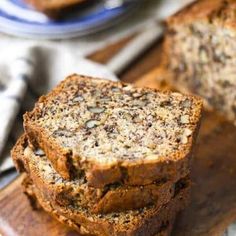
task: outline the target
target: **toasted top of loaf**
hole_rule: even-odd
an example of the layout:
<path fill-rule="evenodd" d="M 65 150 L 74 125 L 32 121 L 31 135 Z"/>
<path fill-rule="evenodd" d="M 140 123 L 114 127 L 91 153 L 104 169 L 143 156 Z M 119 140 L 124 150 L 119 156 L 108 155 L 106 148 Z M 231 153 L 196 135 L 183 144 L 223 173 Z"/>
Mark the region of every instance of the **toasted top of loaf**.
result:
<path fill-rule="evenodd" d="M 209 19 L 212 24 L 212 20 L 219 23 L 224 23 L 224 26 L 227 26 L 235 28 L 235 22 L 236 17 L 234 13 L 236 9 L 236 4 L 235 0 L 197 0 L 199 1 L 194 1 L 193 3 L 181 10 L 176 14 L 169 18 L 168 18 L 167 22 L 169 25 L 188 24 L 194 21 L 198 20 L 202 22 L 205 20 L 209 21 Z"/>
<path fill-rule="evenodd" d="M 146 88 L 136 88 L 131 85 L 80 76 L 78 75 L 72 75 L 65 80 L 51 92 L 47 95 L 40 98 L 32 112 L 25 114 L 25 126 L 30 126 L 34 129 L 40 129 L 43 135 L 50 138 L 51 144 L 55 143 L 64 149 L 69 151 L 81 162 L 91 162 L 100 165 L 113 165 L 119 162 L 153 161 L 161 157 L 166 157 L 174 152 L 188 149 L 192 141 L 192 136 L 199 120 L 201 109 L 201 100 L 195 97 L 172 92 L 160 92 Z"/>

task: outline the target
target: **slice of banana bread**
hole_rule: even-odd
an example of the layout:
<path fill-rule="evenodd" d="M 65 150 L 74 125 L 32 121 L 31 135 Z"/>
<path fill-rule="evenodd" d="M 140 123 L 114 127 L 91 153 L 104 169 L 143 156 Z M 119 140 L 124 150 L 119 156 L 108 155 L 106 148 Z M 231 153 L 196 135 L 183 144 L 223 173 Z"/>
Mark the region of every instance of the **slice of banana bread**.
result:
<path fill-rule="evenodd" d="M 175 188 L 181 180 L 180 180 L 175 183 L 168 181 L 164 181 L 143 186 L 123 186 L 119 184 L 115 185 L 111 185 L 101 189 L 89 187 L 83 175 L 72 181 L 65 180 L 56 172 L 47 158 L 42 151 L 34 153 L 28 146 L 26 138 L 24 134 L 17 143 L 12 152 L 12 156 L 18 170 L 22 172 L 27 172 L 35 185 L 42 189 L 49 197 L 59 205 L 78 204 L 94 213 L 104 213 L 121 211 L 141 208 L 150 205 L 154 205 L 157 207 L 167 203 L 174 195 Z M 186 177 L 187 180 L 190 177 Z"/>
<path fill-rule="evenodd" d="M 201 99 L 195 97 L 172 92 L 162 92 L 146 88 L 137 88 L 132 85 L 76 75 L 72 75 L 59 84 L 54 90 L 47 95 L 40 98 L 32 112 L 27 112 L 24 116 L 24 125 L 27 136 L 33 147 L 41 147 L 51 161 L 55 169 L 65 178 L 72 178 L 84 171 L 88 185 L 96 187 L 103 187 L 108 184 L 121 182 L 127 185 L 145 185 L 163 179 L 178 179 L 188 174 L 192 146 L 197 133 L 202 105 Z"/>
<path fill-rule="evenodd" d="M 181 91 L 189 91 L 199 95 L 206 99 L 208 107 L 215 109 L 231 121 L 236 122 L 236 81 L 235 77 L 236 71 L 236 57 L 235 53 L 236 47 L 236 32 L 235 28 L 236 20 L 236 1 L 232 0 L 199 0 L 180 12 L 170 18 L 167 22 L 168 29 L 165 38 L 163 58 L 163 63 L 164 73 L 167 74 L 171 82 Z"/>
<path fill-rule="evenodd" d="M 71 8 L 79 4 L 83 3 L 89 0 L 23 0 L 26 2 L 30 4 L 38 10 L 43 12 L 52 17 L 56 17 L 60 14 L 61 14 L 63 10 L 68 10 L 66 9 Z"/>
<path fill-rule="evenodd" d="M 88 235 L 92 236 L 92 234 L 88 234 L 88 232 L 75 222 L 61 215 L 55 210 L 52 207 L 49 201 L 43 200 L 44 199 L 39 199 L 40 203 L 46 212 L 50 213 L 51 216 L 66 226 L 68 226 L 74 229 L 83 235 Z M 28 198 L 34 210 L 41 208 L 41 207 L 34 192 L 34 188 L 35 188 L 32 182 L 28 176 L 25 176 L 25 178 L 22 184 L 24 191 L 24 192 Z M 158 233 L 153 236 L 169 236 L 172 230 L 173 225 L 176 218 L 172 216 L 168 221 L 168 222 L 169 223 L 162 227 Z M 34 207 L 37 206 L 37 208 Z"/>
<path fill-rule="evenodd" d="M 136 236 L 153 236 L 167 227 L 171 226 L 176 214 L 185 207 L 189 199 L 189 185 L 184 187 L 177 192 L 175 197 L 167 204 L 158 208 L 152 207 L 118 213 L 103 214 L 95 215 L 75 205 L 60 206 L 51 201 L 44 192 L 33 185 L 30 185 L 30 189 L 26 188 L 26 194 L 29 189 L 29 194 L 30 196 L 34 195 L 39 203 L 45 211 L 49 212 L 53 216 L 57 218 L 59 216 L 61 221 L 66 219 L 65 223 L 71 226 L 76 225 L 76 229 L 83 233 L 105 236 L 119 236 L 123 235 Z"/>

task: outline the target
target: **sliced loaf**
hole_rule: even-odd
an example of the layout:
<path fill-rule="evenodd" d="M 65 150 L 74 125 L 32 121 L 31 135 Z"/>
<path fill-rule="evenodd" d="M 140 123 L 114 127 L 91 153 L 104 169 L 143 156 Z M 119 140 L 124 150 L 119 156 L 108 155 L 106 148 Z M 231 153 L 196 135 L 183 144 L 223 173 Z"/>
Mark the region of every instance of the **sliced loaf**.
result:
<path fill-rule="evenodd" d="M 38 202 L 43 208 L 46 211 L 56 218 L 60 217 L 59 221 L 63 221 L 68 225 L 74 227 L 82 233 L 104 236 L 119 236 L 123 235 L 128 236 L 153 236 L 167 227 L 171 227 L 176 214 L 186 206 L 189 198 L 189 187 L 187 185 L 177 192 L 175 197 L 167 204 L 160 208 L 152 208 L 154 207 L 145 208 L 134 211 L 128 211 L 120 213 L 103 214 L 95 215 L 88 212 L 78 206 L 60 206 L 51 201 L 41 188 L 39 189 L 27 181 L 28 183 L 25 189 L 29 196 L 33 196 L 33 200 L 37 199 Z"/>
<path fill-rule="evenodd" d="M 213 108 L 219 112 L 225 117 L 231 121 L 236 122 L 236 57 L 235 53 L 236 47 L 236 17 L 235 13 L 236 9 L 236 1 L 232 0 L 200 0 L 195 2 L 183 10 L 168 19 L 167 24 L 168 29 L 165 38 L 163 57 L 163 61 L 164 75 L 168 75 L 170 82 L 181 91 L 189 91 L 204 98 L 208 107 Z"/>
<path fill-rule="evenodd" d="M 54 90 L 47 95 L 40 98 L 32 112 L 27 112 L 24 116 L 24 127 L 29 140 L 33 147 L 40 147 L 44 151 L 58 173 L 66 179 L 73 178 L 84 172 L 86 180 L 90 186 L 99 187 L 119 182 L 128 185 L 144 185 L 164 179 L 176 180 L 188 174 L 192 148 L 198 129 L 202 103 L 200 98 L 173 92 L 161 92 L 146 88 L 137 88 L 132 85 L 76 75 L 72 75 L 59 84 Z"/>
<path fill-rule="evenodd" d="M 12 152 L 12 156 L 18 170 L 22 172 L 27 172 L 35 185 L 42 189 L 49 197 L 59 205 L 78 204 L 82 207 L 89 209 L 92 213 L 104 213 L 121 211 L 141 208 L 150 205 L 154 205 L 157 207 L 167 203 L 174 195 L 175 188 L 181 180 L 176 183 L 163 180 L 162 182 L 150 184 L 145 186 L 123 186 L 119 184 L 105 187 L 101 189 L 89 187 L 83 175 L 72 181 L 65 180 L 56 172 L 47 158 L 41 150 L 39 153 L 39 150 L 34 153 L 30 147 L 28 147 L 26 136 L 24 134 L 17 143 Z"/>

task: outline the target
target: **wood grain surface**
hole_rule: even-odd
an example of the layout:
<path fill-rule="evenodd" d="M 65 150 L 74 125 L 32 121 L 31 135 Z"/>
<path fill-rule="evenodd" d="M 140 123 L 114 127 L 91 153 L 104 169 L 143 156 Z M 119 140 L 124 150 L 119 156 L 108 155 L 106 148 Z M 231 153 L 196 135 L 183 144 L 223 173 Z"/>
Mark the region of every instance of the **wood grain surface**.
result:
<path fill-rule="evenodd" d="M 193 187 L 191 205 L 179 216 L 174 229 L 173 236 L 212 236 L 221 235 L 228 225 L 236 219 L 236 128 L 232 124 L 228 123 L 214 113 L 205 112 L 203 116 L 202 124 L 197 144 L 195 150 L 195 156 L 192 168 Z M 33 211 L 30 206 L 20 187 L 21 178 L 19 178 L 0 192 L 0 235 L 13 236 L 79 236 L 76 232 L 65 227 L 58 223 L 42 211 Z M 160 59 L 159 54 L 160 50 L 159 45 L 156 45 L 128 70 L 121 76 L 125 81 L 134 82 L 139 86 L 147 86 L 157 88 L 167 88 L 165 81 L 159 80 L 158 70 L 154 68 L 158 65 Z M 109 48 L 89 56 L 95 60 L 105 62 L 111 57 L 110 51 L 115 52 L 125 45 L 129 39 L 127 39 L 110 46 Z M 115 46 L 115 50 L 109 50 Z M 148 74 L 145 73 L 151 70 Z"/>

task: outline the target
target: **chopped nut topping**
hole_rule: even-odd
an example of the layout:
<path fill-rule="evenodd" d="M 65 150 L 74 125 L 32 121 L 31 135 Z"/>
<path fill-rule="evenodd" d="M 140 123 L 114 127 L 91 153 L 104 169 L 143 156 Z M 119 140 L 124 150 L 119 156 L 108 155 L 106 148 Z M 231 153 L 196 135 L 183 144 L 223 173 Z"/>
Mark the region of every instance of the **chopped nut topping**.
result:
<path fill-rule="evenodd" d="M 131 89 L 132 89 L 132 85 L 129 84 L 124 87 L 122 88 L 127 91 Z"/>
<path fill-rule="evenodd" d="M 134 117 L 133 121 L 136 123 L 141 123 L 143 121 L 138 115 Z"/>
<path fill-rule="evenodd" d="M 186 101 L 181 102 L 181 106 L 183 106 L 185 108 L 190 108 L 191 106 L 191 101 L 187 99 L 188 100 L 184 100 Z"/>
<path fill-rule="evenodd" d="M 181 141 L 182 144 L 187 144 L 188 142 L 188 138 L 186 136 L 182 136 Z"/>
<path fill-rule="evenodd" d="M 157 145 L 153 142 L 149 142 L 147 146 L 151 149 L 155 149 Z"/>
<path fill-rule="evenodd" d="M 201 54 L 199 55 L 200 57 L 201 62 L 203 63 L 207 63 L 209 61 L 208 56 L 206 51 L 207 50 L 201 49 L 199 53 Z"/>
<path fill-rule="evenodd" d="M 76 96 L 73 100 L 73 102 L 80 102 L 84 100 L 85 99 L 81 96 Z"/>
<path fill-rule="evenodd" d="M 189 136 L 192 134 L 192 130 L 191 130 L 187 128 L 185 128 L 184 131 L 184 135 Z"/>
<path fill-rule="evenodd" d="M 86 122 L 86 127 L 90 129 L 98 126 L 98 121 L 96 120 L 90 120 Z"/>
<path fill-rule="evenodd" d="M 188 124 L 189 122 L 189 115 L 182 115 L 180 118 L 180 123 L 184 124 Z"/>
<path fill-rule="evenodd" d="M 104 102 L 110 102 L 111 100 L 111 98 L 106 96 L 99 99 L 101 100 L 99 101 Z"/>
<path fill-rule="evenodd" d="M 35 155 L 40 156 L 44 156 L 45 154 L 43 150 L 39 148 L 34 151 Z"/>
<path fill-rule="evenodd" d="M 134 93 L 131 95 L 135 98 L 139 98 L 143 96 L 142 94 L 138 93 Z"/>
<path fill-rule="evenodd" d="M 185 128 L 183 132 L 183 134 L 180 139 L 181 143 L 186 144 L 188 143 L 188 137 L 192 134 L 192 130 L 191 130 L 187 128 Z"/>
<path fill-rule="evenodd" d="M 134 100 L 133 104 L 135 105 L 133 106 L 143 107 L 147 105 L 147 101 L 145 100 Z"/>
<path fill-rule="evenodd" d="M 120 90 L 120 89 L 116 87 L 112 87 L 111 90 L 114 92 L 119 92 Z"/>
<path fill-rule="evenodd" d="M 97 90 L 96 89 L 93 93 L 94 96 L 99 97 L 101 94 L 101 92 Z"/>
<path fill-rule="evenodd" d="M 88 110 L 93 113 L 97 114 L 102 113 L 105 111 L 105 108 L 101 107 L 89 107 Z"/>

